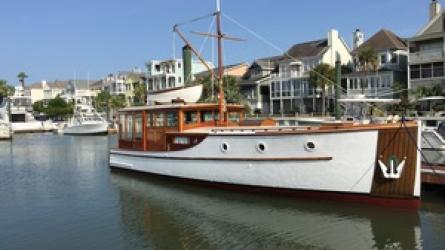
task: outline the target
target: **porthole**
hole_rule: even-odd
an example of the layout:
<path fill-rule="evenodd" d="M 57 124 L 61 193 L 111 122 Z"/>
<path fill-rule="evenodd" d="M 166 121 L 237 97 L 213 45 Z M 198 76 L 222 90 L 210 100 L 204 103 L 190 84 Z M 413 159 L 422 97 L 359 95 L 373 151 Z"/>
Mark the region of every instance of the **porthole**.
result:
<path fill-rule="evenodd" d="M 258 152 L 262 153 L 266 151 L 267 149 L 267 147 L 265 143 L 261 142 L 260 141 L 257 145 L 257 147 L 256 147 Z"/>
<path fill-rule="evenodd" d="M 229 151 L 230 149 L 229 144 L 225 142 L 223 142 L 220 146 L 221 151 L 225 153 Z"/>
<path fill-rule="evenodd" d="M 316 145 L 314 141 L 307 141 L 304 146 L 306 150 L 311 152 L 315 150 L 316 149 Z"/>

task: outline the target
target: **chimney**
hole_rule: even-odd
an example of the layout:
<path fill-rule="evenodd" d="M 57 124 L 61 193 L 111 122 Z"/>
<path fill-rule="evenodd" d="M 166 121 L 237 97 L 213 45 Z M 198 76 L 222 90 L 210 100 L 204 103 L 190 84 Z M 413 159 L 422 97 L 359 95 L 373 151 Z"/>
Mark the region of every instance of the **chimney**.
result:
<path fill-rule="evenodd" d="M 432 0 L 431 4 L 430 5 L 430 10 L 429 12 L 430 20 L 434 19 L 437 15 L 438 16 L 441 12 L 442 11 L 440 2 L 437 0 Z"/>
<path fill-rule="evenodd" d="M 186 85 L 190 83 L 192 79 L 192 51 L 189 45 L 185 45 L 182 50 L 183 58 L 183 73 L 184 85 Z"/>
<path fill-rule="evenodd" d="M 356 29 L 353 33 L 353 49 L 355 49 L 357 48 L 364 43 L 364 34 L 360 29 Z"/>
<path fill-rule="evenodd" d="M 332 46 L 336 40 L 337 39 L 339 38 L 339 34 L 337 30 L 333 29 L 331 29 L 330 31 L 329 29 L 328 36 L 328 46 Z"/>

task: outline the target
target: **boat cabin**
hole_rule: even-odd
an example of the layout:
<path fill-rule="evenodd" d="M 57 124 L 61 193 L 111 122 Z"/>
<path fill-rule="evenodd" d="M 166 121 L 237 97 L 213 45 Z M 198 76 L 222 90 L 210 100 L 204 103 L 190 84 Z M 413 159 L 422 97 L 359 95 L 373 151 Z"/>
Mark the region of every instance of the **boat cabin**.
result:
<path fill-rule="evenodd" d="M 118 115 L 119 133 L 119 148 L 123 149 L 147 151 L 167 151 L 178 150 L 188 148 L 199 143 L 205 138 L 205 134 L 200 134 L 186 133 L 186 131 L 206 127 L 216 127 L 219 123 L 219 113 L 218 104 L 187 104 L 180 103 L 174 104 L 126 108 L 120 110 Z M 238 126 L 244 117 L 244 107 L 241 105 L 235 105 L 227 104 L 224 119 L 223 126 Z"/>

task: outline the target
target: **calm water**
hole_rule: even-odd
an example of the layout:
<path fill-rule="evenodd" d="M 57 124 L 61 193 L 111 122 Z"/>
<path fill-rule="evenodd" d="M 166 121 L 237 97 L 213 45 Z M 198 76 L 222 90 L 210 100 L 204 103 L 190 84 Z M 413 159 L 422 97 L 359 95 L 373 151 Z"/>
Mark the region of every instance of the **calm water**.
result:
<path fill-rule="evenodd" d="M 115 137 L 75 137 L 46 134 L 31 134 L 27 135 L 16 135 L 13 141 L 0 141 L 0 249 L 10 250 L 17 249 L 423 249 L 445 249 L 445 190 L 429 190 L 419 211 L 408 211 L 368 206 L 357 204 L 299 200 L 230 192 L 175 183 L 150 177 L 110 170 L 107 161 L 108 146 L 115 144 Z"/>

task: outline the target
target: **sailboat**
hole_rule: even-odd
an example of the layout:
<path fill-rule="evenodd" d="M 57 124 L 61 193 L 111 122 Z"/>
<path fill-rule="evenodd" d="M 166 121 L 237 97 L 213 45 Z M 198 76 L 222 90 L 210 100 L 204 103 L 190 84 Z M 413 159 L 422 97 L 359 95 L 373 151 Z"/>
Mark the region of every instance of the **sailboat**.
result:
<path fill-rule="evenodd" d="M 222 41 L 225 37 L 221 30 L 221 18 L 220 1 L 217 1 L 215 15 L 217 34 L 210 34 L 218 40 L 218 69 L 217 80 L 219 88 L 218 103 L 174 103 L 151 106 L 123 108 L 119 112 L 119 126 L 118 147 L 110 150 L 109 159 L 110 167 L 140 172 L 219 187 L 267 193 L 271 192 L 292 195 L 366 202 L 376 204 L 386 204 L 416 207 L 420 204 L 420 157 L 417 149 L 420 145 L 420 127 L 417 121 L 403 121 L 387 124 L 358 124 L 347 122 L 334 122 L 315 127 L 296 126 L 292 127 L 264 126 L 251 126 L 244 122 L 244 106 L 235 104 L 226 104 L 222 82 L 223 76 Z M 337 74 L 337 85 L 340 85 L 340 74 Z M 339 73 L 340 62 L 336 66 Z"/>

